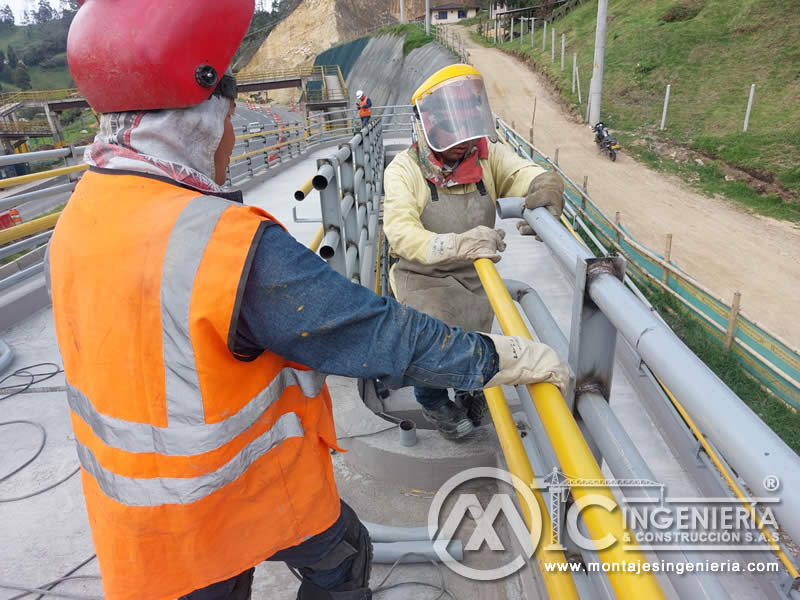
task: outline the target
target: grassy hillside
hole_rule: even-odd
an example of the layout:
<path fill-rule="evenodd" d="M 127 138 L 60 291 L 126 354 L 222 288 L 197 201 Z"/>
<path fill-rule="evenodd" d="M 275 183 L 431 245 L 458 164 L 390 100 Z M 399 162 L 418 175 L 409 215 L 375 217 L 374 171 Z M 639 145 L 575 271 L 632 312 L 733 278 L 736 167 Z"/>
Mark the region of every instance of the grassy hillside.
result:
<path fill-rule="evenodd" d="M 682 174 L 708 193 L 722 193 L 771 216 L 800 220 L 800 206 L 795 202 L 800 195 L 800 12 L 797 2 L 772 0 L 614 0 L 609 7 L 601 118 L 628 143 L 628 149 L 656 167 Z M 554 24 L 557 36 L 556 61 L 551 63 L 549 30 L 546 51 L 542 53 L 541 29 L 537 27 L 533 49 L 529 37 L 503 47 L 529 59 L 549 75 L 567 102 L 577 108 L 577 96 L 571 93 L 572 52 L 577 52 L 585 110 L 593 58 L 597 2 L 585 3 Z M 664 140 L 720 160 L 699 165 L 693 160 L 669 160 L 670 148 L 663 152 Z M 748 133 L 741 132 L 751 83 L 757 84 Z M 665 131 L 658 131 L 666 84 L 672 84 Z M 565 72 L 560 70 L 560 33 L 566 33 L 567 55 Z M 726 163 L 755 176 L 747 183 L 726 171 Z M 632 148 L 635 137 L 646 141 Z"/>
<path fill-rule="evenodd" d="M 72 87 L 73 83 L 66 62 L 66 36 L 69 25 L 68 19 L 59 19 L 44 23 L 24 26 L 0 27 L 0 49 L 7 58 L 9 45 L 13 46 L 15 52 L 19 59 L 25 63 L 30 77 L 32 89 L 54 89 Z M 12 83 L 8 74 L 4 74 L 1 83 L 3 91 L 17 90 L 17 86 Z M 55 56 L 57 65 L 47 69 L 39 63 L 47 64 L 46 60 L 51 59 Z"/>

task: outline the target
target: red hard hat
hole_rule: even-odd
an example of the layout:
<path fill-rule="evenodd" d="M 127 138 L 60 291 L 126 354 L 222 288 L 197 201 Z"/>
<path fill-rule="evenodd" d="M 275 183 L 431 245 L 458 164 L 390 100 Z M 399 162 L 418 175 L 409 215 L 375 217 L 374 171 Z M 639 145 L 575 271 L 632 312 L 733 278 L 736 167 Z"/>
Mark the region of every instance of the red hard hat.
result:
<path fill-rule="evenodd" d="M 67 44 L 67 54 L 71 74 L 80 92 L 98 113 L 187 107 L 199 104 L 209 97 L 229 65 L 249 26 L 254 10 L 254 0 L 84 0 L 70 27 Z"/>

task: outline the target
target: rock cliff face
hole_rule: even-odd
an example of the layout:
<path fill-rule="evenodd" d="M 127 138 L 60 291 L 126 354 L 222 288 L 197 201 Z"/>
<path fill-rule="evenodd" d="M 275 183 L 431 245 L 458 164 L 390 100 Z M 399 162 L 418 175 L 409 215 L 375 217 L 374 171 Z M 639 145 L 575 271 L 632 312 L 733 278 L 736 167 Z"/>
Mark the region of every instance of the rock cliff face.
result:
<path fill-rule="evenodd" d="M 403 0 L 405 4 L 405 17 L 407 22 L 420 18 L 424 18 L 425 12 L 425 0 Z M 392 0 L 391 5 L 391 16 L 400 21 L 400 6 L 401 0 Z M 431 1 L 431 6 L 438 4 L 442 4 L 442 2 Z"/>
<path fill-rule="evenodd" d="M 391 0 L 303 0 L 295 10 L 272 31 L 242 72 L 279 69 L 313 64 L 316 55 L 337 43 L 351 39 L 358 33 L 376 27 L 389 19 Z M 279 102 L 295 101 L 299 96 L 299 90 L 274 90 L 269 96 Z"/>

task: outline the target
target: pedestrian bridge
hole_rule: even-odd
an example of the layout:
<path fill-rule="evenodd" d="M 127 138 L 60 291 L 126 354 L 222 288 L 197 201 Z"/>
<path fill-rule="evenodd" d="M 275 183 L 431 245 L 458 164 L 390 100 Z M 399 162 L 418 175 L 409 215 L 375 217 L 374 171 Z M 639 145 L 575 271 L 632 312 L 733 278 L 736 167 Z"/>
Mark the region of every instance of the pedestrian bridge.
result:
<path fill-rule="evenodd" d="M 464 445 L 445 441 L 427 426 L 408 389 L 388 392 L 379 382 L 329 377 L 339 444 L 349 451 L 332 455 L 340 494 L 368 521 L 415 528 L 389 531 L 373 527 L 376 555 L 372 584 L 376 588 L 387 574 L 409 586 L 385 591 L 388 598 L 423 598 L 419 584 L 450 592 L 455 598 L 716 599 L 796 598 L 797 569 L 792 540 L 800 540 L 800 516 L 791 501 L 800 491 L 800 459 L 669 330 L 641 292 L 646 269 L 625 243 L 625 231 L 605 230 L 602 214 L 587 193 L 567 178 L 566 212 L 558 221 L 543 209 L 528 211 L 517 197 L 500 202 L 497 226 L 505 229 L 508 246 L 499 263 L 475 263 L 496 314 L 494 332 L 534 336 L 552 346 L 571 369 L 574 380 L 565 398 L 550 384 L 486 389 L 491 419 Z M 7 551 L 0 556 L 0 590 L 13 594 L 57 583 L 62 593 L 95 598 L 102 594 L 80 487 L 69 416 L 64 401 L 64 380 L 41 266 L 0 286 L 0 316 L 14 314 L 13 322 L 0 326 L 0 377 L 15 371 L 15 379 L 0 381 L 0 513 Z M 229 182 L 245 191 L 245 201 L 269 211 L 343 276 L 387 296 L 388 246 L 381 228 L 384 166 L 411 138 L 411 107 L 376 107 L 368 127 L 354 129 L 355 112 L 346 113 L 339 128 L 302 125 L 276 135 L 287 138 L 278 145 L 248 146 L 273 132 L 240 135 Z M 621 508 L 648 503 L 668 512 L 680 501 L 738 507 L 754 518 L 753 530 L 766 540 L 759 548 L 667 547 L 638 542 L 647 531 L 627 527 Z M 482 511 L 497 496 L 516 497 L 504 481 L 475 480 L 469 491 L 482 507 L 463 520 L 447 548 L 461 559 L 440 564 L 443 554 L 431 543 L 445 526 L 446 509 L 437 510 L 437 491 L 453 476 L 475 467 L 508 471 L 525 484 L 517 491 L 525 534 L 535 533 L 534 552 L 529 555 L 511 520 L 487 524 Z M 257 567 L 254 598 L 292 598 L 298 582 L 280 565 L 265 563 Z M 0 237 L 0 258 L 43 248 L 57 214 L 50 221 Z M 559 168 L 499 118 L 498 137 L 522 156 L 553 169 Z M 744 565 L 757 562 L 776 566 L 768 572 L 676 572 L 677 565 L 729 562 Z M 503 578 L 472 579 L 445 565 L 453 561 L 478 573 L 516 561 L 522 555 L 520 567 Z M 623 560 L 661 565 L 658 574 L 613 571 Z M 515 224 L 523 218 L 543 241 L 519 235 Z M 504 551 L 492 552 L 486 529 L 494 527 Z M 765 509 L 773 512 L 781 529 L 767 522 Z M 474 534 L 488 543 L 469 546 Z M 389 568 L 396 559 L 417 562 Z"/>

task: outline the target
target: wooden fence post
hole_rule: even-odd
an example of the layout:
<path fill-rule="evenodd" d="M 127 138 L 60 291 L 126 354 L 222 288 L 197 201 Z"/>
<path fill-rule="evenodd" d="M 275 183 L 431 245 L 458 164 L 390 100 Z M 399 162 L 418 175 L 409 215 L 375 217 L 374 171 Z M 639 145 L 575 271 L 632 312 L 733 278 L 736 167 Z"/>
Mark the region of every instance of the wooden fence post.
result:
<path fill-rule="evenodd" d="M 668 233 L 666 236 L 664 258 L 665 263 L 670 263 L 671 256 L 672 238 L 672 234 Z M 662 279 L 662 283 L 666 286 L 668 286 L 669 276 L 669 268 L 661 266 L 663 270 Z"/>
<path fill-rule="evenodd" d="M 734 293 L 733 301 L 730 310 L 727 331 L 724 344 L 724 348 L 727 352 L 729 350 L 735 337 L 736 323 L 739 315 L 741 295 L 739 291 Z"/>
<path fill-rule="evenodd" d="M 615 226 L 616 224 L 615 233 L 616 241 L 617 245 L 620 245 L 620 235 L 621 219 L 621 215 L 619 211 L 616 211 L 615 216 Z"/>

